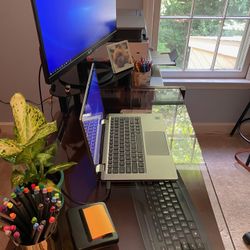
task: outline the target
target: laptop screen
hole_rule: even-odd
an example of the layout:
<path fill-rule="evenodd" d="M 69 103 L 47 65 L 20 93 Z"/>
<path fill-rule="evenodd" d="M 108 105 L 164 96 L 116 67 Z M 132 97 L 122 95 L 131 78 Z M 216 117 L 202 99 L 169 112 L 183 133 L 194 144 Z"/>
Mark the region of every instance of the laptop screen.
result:
<path fill-rule="evenodd" d="M 80 119 L 82 123 L 84 131 L 93 161 L 95 165 L 99 164 L 100 160 L 100 154 L 102 127 L 101 122 L 104 116 L 104 109 L 103 105 L 99 86 L 96 71 L 93 64 L 92 64 L 84 96 L 82 108 L 81 115 Z"/>

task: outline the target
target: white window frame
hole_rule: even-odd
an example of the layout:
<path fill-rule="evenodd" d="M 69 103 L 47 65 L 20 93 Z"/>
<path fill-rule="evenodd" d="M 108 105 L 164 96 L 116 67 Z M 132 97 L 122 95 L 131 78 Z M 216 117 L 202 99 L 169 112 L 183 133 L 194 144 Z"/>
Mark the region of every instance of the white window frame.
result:
<path fill-rule="evenodd" d="M 207 70 L 173 70 L 170 69 L 166 70 L 162 69 L 161 72 L 163 78 L 192 78 L 197 79 L 195 78 L 204 79 L 224 78 L 231 79 L 246 79 L 247 74 L 250 69 L 250 45 L 247 46 L 241 46 L 246 49 L 241 52 L 245 61 L 244 66 L 243 64 L 242 70 L 219 70 L 215 71 Z M 159 26 L 160 20 L 160 16 L 161 0 L 153 0 L 154 7 L 152 12 L 151 20 L 153 20 L 153 24 L 151 24 L 152 32 L 149 36 L 150 44 L 153 49 L 157 49 L 158 37 Z M 244 39 L 247 43 L 250 39 L 250 20 L 249 18 L 247 32 L 245 33 L 245 37 Z M 195 19 L 192 17 L 182 17 L 188 19 Z M 232 17 L 235 19 L 243 19 L 240 17 Z M 218 49 L 219 43 L 217 43 L 216 52 Z M 149 0 L 144 0 L 144 4 Z M 187 47 L 188 40 L 185 46 Z M 223 18 L 224 21 L 227 18 Z M 145 9 L 148 11 L 150 10 Z"/>

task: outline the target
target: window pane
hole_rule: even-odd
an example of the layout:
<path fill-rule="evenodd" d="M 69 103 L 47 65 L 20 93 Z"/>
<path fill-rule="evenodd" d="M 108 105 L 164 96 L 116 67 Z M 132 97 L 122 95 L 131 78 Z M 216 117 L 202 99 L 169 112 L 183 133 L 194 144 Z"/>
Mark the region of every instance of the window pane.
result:
<path fill-rule="evenodd" d="M 177 51 L 178 57 L 176 61 L 176 63 L 178 67 L 182 67 L 184 56 L 185 47 L 187 34 L 188 25 L 188 21 L 183 19 L 174 19 L 176 20 L 168 19 L 161 19 L 160 21 L 159 32 L 158 45 L 158 49 L 156 49 L 160 52 L 169 52 L 174 49 L 178 50 Z"/>
<path fill-rule="evenodd" d="M 223 12 L 225 5 L 225 0 L 217 1 L 219 0 L 196 0 L 195 2 L 194 15 L 201 16 L 220 16 L 224 13 Z"/>
<path fill-rule="evenodd" d="M 191 10 L 191 6 L 192 0 L 185 0 L 187 1 L 179 0 L 162 0 L 161 5 L 161 15 L 170 16 L 174 16 L 179 15 L 181 16 L 186 15 L 190 15 Z"/>
<path fill-rule="evenodd" d="M 229 0 L 229 4 L 227 12 L 227 16 L 249 16 L 250 10 L 250 1 L 248 0 Z"/>
<path fill-rule="evenodd" d="M 217 20 L 193 20 L 192 25 L 191 33 L 189 43 L 189 54 L 188 69 L 198 69 L 209 70 L 211 67 L 215 50 L 217 40 L 221 26 L 221 21 Z"/>
<path fill-rule="evenodd" d="M 237 64 L 237 60 L 239 49 L 241 44 L 242 38 L 246 25 L 247 22 L 243 20 L 226 20 L 224 24 L 222 37 L 221 38 L 217 56 L 216 60 L 215 69 L 236 69 L 237 67 L 236 62 Z"/>

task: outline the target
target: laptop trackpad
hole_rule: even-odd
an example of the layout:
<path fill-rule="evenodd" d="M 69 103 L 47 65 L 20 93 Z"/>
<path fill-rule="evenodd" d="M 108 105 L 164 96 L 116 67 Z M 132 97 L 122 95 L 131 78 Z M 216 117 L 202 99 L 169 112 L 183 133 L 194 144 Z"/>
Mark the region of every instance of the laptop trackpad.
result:
<path fill-rule="evenodd" d="M 165 133 L 160 131 L 146 131 L 148 132 L 144 132 L 146 149 L 146 153 L 149 155 L 169 155 L 169 152 L 167 143 Z"/>

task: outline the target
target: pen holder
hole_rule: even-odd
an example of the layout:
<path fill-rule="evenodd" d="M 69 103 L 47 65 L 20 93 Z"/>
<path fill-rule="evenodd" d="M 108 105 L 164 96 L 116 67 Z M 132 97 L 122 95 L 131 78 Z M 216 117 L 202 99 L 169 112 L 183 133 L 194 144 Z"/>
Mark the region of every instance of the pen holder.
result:
<path fill-rule="evenodd" d="M 52 237 L 48 237 L 47 239 L 40 242 L 36 244 L 32 245 L 20 245 L 19 249 L 24 250 L 42 250 L 40 249 L 45 250 L 54 250 L 56 249 L 54 239 L 53 241 Z"/>
<path fill-rule="evenodd" d="M 151 70 L 147 72 L 140 72 L 134 71 L 132 77 L 133 81 L 133 85 L 134 87 L 147 86 L 150 84 L 151 74 Z"/>

